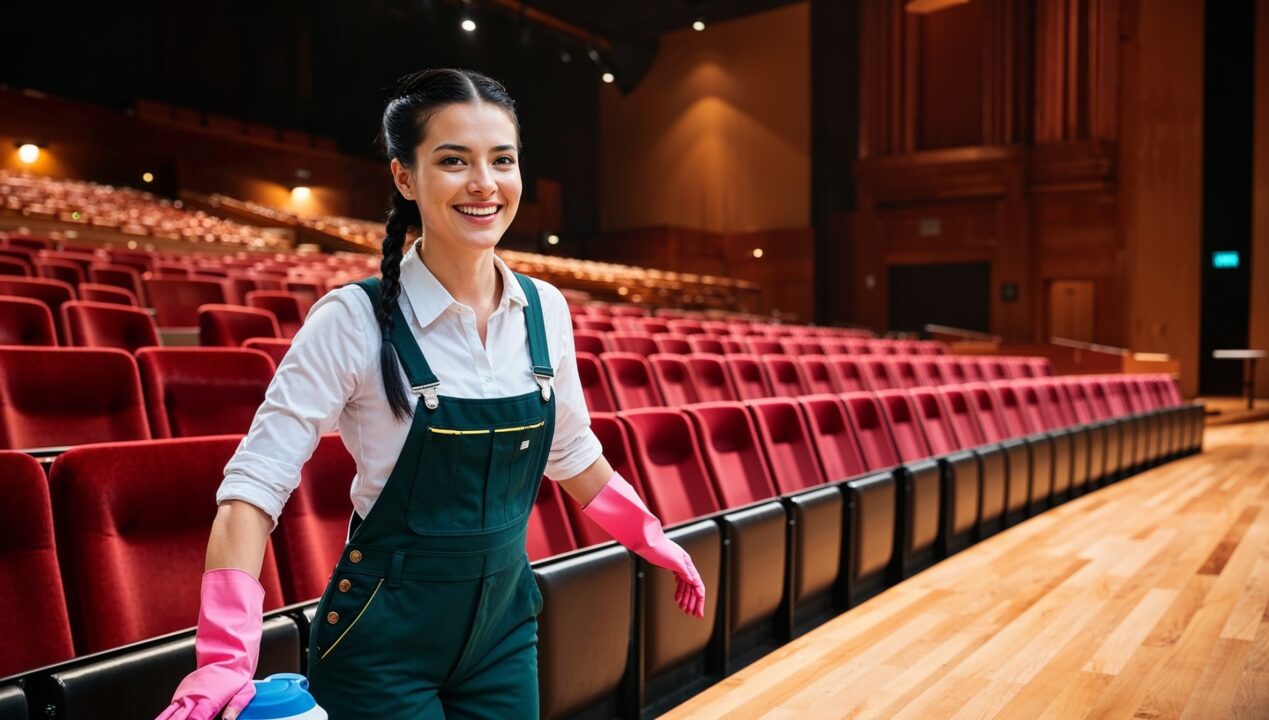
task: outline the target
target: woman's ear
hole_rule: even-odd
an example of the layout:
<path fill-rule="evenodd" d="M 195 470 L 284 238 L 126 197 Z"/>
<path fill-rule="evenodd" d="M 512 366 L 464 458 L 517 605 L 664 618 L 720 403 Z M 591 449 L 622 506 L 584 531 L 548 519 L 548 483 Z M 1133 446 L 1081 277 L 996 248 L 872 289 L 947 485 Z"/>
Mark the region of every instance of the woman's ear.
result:
<path fill-rule="evenodd" d="M 413 186 L 414 180 L 412 170 L 404 165 L 398 159 L 394 158 L 390 162 L 390 170 L 394 183 L 401 194 L 406 198 L 411 200 L 415 199 L 415 194 Z"/>

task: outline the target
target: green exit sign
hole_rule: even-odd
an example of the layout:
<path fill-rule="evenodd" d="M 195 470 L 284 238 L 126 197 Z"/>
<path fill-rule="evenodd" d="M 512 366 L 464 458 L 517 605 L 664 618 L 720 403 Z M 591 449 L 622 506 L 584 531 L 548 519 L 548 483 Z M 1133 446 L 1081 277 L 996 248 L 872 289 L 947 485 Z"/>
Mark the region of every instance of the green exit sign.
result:
<path fill-rule="evenodd" d="M 1237 251 L 1216 251 L 1212 253 L 1212 267 L 1215 269 L 1237 269 L 1240 265 L 1240 253 Z"/>

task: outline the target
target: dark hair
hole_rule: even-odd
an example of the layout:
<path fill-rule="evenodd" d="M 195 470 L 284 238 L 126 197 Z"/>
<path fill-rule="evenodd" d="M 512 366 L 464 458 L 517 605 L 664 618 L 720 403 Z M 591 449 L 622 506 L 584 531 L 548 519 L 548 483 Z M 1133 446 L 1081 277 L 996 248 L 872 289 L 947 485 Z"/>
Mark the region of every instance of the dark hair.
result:
<path fill-rule="evenodd" d="M 395 159 L 408 168 L 414 168 L 416 149 L 426 136 L 428 120 L 446 106 L 459 103 L 488 102 L 504 109 L 512 119 L 519 143 L 520 129 L 513 102 L 503 85 L 487 76 L 470 69 L 425 69 L 398 80 L 393 96 L 386 105 L 382 119 L 381 138 L 388 160 Z M 402 259 L 406 234 L 410 227 L 421 228 L 423 224 L 415 201 L 407 199 L 394 186 L 386 220 L 386 233 L 382 243 L 381 294 L 375 312 L 382 334 L 380 355 L 381 371 L 390 408 L 396 419 L 403 420 L 410 415 L 408 397 L 400 376 L 395 349 L 389 341 L 393 320 L 393 309 L 397 306 L 400 293 L 399 264 Z"/>

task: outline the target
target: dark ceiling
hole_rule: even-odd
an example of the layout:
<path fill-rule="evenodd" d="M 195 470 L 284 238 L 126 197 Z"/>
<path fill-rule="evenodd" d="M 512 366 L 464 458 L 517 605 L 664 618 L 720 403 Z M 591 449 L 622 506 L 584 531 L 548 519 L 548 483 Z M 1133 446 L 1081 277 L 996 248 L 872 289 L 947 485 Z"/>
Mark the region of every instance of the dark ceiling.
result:
<path fill-rule="evenodd" d="M 577 25 L 598 35 L 614 39 L 652 40 L 667 32 L 687 28 L 696 18 L 703 18 L 706 23 L 736 18 L 792 4 L 799 0 L 527 0 L 526 5 Z"/>

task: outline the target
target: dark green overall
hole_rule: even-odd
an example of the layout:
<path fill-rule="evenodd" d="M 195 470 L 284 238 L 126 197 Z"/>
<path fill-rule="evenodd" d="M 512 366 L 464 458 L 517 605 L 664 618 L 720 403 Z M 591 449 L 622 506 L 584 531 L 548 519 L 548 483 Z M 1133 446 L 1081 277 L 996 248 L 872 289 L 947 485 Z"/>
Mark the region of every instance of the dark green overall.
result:
<path fill-rule="evenodd" d="M 399 307 L 395 308 L 391 339 L 418 401 L 403 449 L 382 491 L 363 522 L 354 514 L 350 538 L 316 610 L 308 655 L 311 691 L 332 719 L 429 720 L 444 718 L 538 718 L 537 617 L 543 602 L 525 550 L 526 527 L 541 481 L 553 435 L 555 412 L 551 371 L 540 302 L 532 280 L 516 274 L 528 301 L 524 312 L 533 372 L 541 390 L 496 400 L 457 398 L 439 394 L 438 382 L 418 346 Z M 379 292 L 378 278 L 358 282 L 376 305 Z"/>

